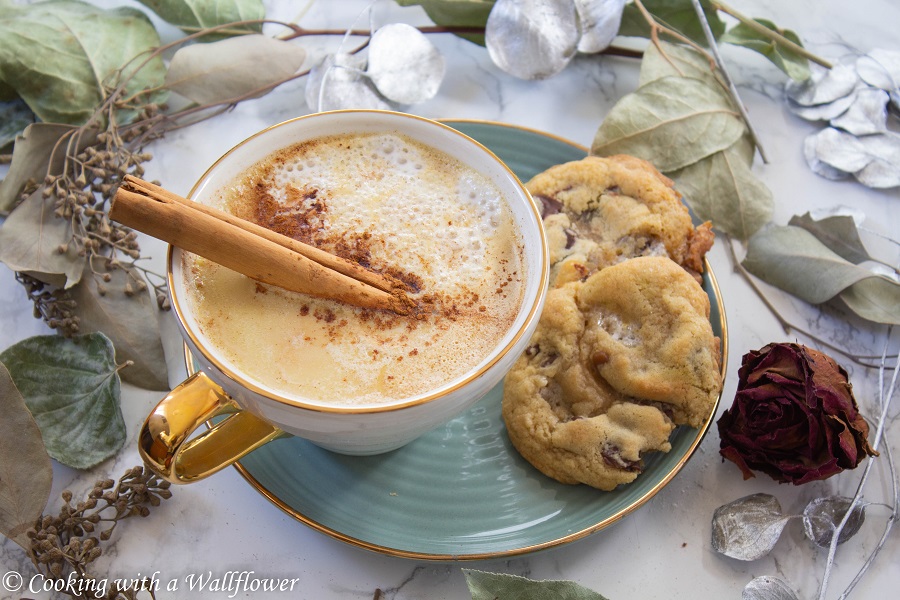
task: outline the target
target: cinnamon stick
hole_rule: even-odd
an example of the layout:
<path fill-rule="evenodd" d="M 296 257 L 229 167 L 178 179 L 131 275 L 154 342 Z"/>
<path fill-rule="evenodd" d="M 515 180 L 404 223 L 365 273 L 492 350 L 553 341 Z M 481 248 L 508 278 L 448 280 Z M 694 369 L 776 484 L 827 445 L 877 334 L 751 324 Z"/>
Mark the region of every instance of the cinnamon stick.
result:
<path fill-rule="evenodd" d="M 397 283 L 345 260 L 224 212 L 181 197 L 158 186 L 128 175 L 117 192 L 110 209 L 110 218 L 130 227 L 241 273 L 255 280 L 313 296 L 338 300 L 360 307 L 390 310 L 402 314 L 408 314 L 412 304 Z"/>

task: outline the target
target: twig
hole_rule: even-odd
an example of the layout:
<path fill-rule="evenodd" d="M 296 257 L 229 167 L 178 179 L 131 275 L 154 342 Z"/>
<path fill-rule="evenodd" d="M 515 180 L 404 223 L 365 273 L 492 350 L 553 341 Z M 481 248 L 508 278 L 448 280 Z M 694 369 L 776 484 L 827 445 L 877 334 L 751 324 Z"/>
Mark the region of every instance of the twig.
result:
<path fill-rule="evenodd" d="M 891 336 L 892 327 L 889 327 L 882 356 L 882 361 L 879 367 L 879 397 L 882 405 L 872 447 L 876 452 L 882 440 L 889 407 L 895 390 L 900 369 L 900 353 L 894 366 L 890 385 L 886 393 L 884 385 L 884 373 L 888 346 Z M 861 500 L 862 492 L 874 462 L 871 458 L 867 463 L 853 499 L 845 514 L 833 533 L 818 598 L 824 600 L 841 532 L 849 521 L 854 510 Z M 891 517 L 896 516 L 897 506 L 896 500 Z M 872 554 L 877 554 L 881 546 L 879 545 Z M 867 561 L 863 567 L 867 569 L 871 561 Z M 894 521 L 889 518 L 888 529 Z"/>
<path fill-rule="evenodd" d="M 737 89 L 720 55 L 715 37 L 712 32 L 708 21 L 699 0 L 691 0 L 693 6 L 699 20 L 711 52 L 720 71 L 730 94 L 737 106 L 763 162 L 767 164 L 768 161 L 758 135 L 753 126 L 746 108 L 740 97 Z"/>
<path fill-rule="evenodd" d="M 814 54 L 777 32 L 762 25 L 755 20 L 740 13 L 732 8 L 717 0 L 710 0 L 710 4 L 716 9 L 721 11 L 733 17 L 749 28 L 791 51 L 828 69 L 832 68 L 832 63 Z"/>

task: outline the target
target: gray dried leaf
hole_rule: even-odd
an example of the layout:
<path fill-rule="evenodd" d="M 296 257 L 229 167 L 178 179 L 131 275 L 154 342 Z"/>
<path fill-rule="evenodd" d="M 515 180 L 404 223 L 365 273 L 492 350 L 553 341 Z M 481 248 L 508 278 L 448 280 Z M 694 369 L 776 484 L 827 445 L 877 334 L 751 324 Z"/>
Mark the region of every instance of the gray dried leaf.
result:
<path fill-rule="evenodd" d="M 811 233 L 829 248 L 843 258 L 855 264 L 859 264 L 871 259 L 859 235 L 857 224 L 853 216 L 842 214 L 835 214 L 816 219 L 808 212 L 801 216 L 795 215 L 789 221 L 789 225 L 803 228 Z"/>
<path fill-rule="evenodd" d="M 797 595 L 786 582 L 779 578 L 771 576 L 762 576 L 755 578 L 749 582 L 742 592 L 741 600 L 799 600 Z"/>
<path fill-rule="evenodd" d="M 712 546 L 717 552 L 736 559 L 748 561 L 762 558 L 770 552 L 778 540 L 784 527 L 791 517 L 783 513 L 777 498 L 768 494 L 758 493 L 741 498 L 718 508 L 714 514 L 712 524 Z"/>
<path fill-rule="evenodd" d="M 561 71 L 575 54 L 580 35 L 575 5 L 571 0 L 497 0 L 486 23 L 485 34 L 486 45 L 492 61 L 502 70 L 518 78 L 529 80 L 545 79 Z"/>
<path fill-rule="evenodd" d="M 873 160 L 858 137 L 831 127 L 822 130 L 814 135 L 815 140 L 814 147 L 815 155 L 817 159 L 839 170 L 854 173 L 865 167 Z"/>
<path fill-rule="evenodd" d="M 846 514 L 852 502 L 851 498 L 836 496 L 813 499 L 805 508 L 803 514 L 803 523 L 806 536 L 819 547 L 830 547 L 834 533 Z M 838 540 L 839 545 L 852 538 L 859 531 L 865 520 L 865 505 L 859 503 L 854 509 L 850 517 L 842 530 Z"/>
<path fill-rule="evenodd" d="M 349 54 L 328 55 L 316 66 L 312 68 L 307 78 L 305 96 L 308 106 L 315 111 L 322 111 L 353 108 L 362 109 L 390 109 L 391 107 L 380 95 L 363 71 L 366 65 L 365 58 Z"/>
<path fill-rule="evenodd" d="M 367 73 L 380 93 L 390 100 L 403 104 L 413 104 L 432 98 L 437 92 L 445 74 L 445 61 L 440 53 L 422 32 L 408 24 L 396 23 L 383 26 L 374 33 L 369 44 Z"/>
<path fill-rule="evenodd" d="M 600 52 L 609 46 L 618 33 L 626 0 L 574 0 L 575 6 L 581 26 L 581 36 L 577 45 L 578 51 L 586 53 L 595 53 Z"/>
<path fill-rule="evenodd" d="M 857 180 L 864 185 L 873 188 L 890 188 L 900 186 L 900 135 L 892 132 L 886 132 L 882 134 L 861 137 L 857 140 L 871 160 L 865 167 L 855 173 Z"/>
<path fill-rule="evenodd" d="M 808 121 L 828 121 L 836 118 L 842 115 L 856 102 L 857 90 L 853 90 L 847 95 L 827 103 L 806 106 L 798 103 L 789 98 L 787 102 L 787 106 L 792 113 Z"/>
<path fill-rule="evenodd" d="M 799 83 L 791 79 L 786 85 L 786 94 L 789 99 L 800 105 L 807 106 L 830 103 L 851 93 L 857 85 L 859 79 L 854 68 L 849 65 L 837 65 L 827 70 L 813 65 L 811 69 L 812 77 Z"/>
<path fill-rule="evenodd" d="M 817 134 L 811 134 L 805 138 L 803 146 L 803 153 L 809 168 L 816 174 L 827 179 L 834 180 L 839 180 L 846 179 L 852 176 L 852 173 L 838 169 L 819 160 L 816 152 Z"/>
<path fill-rule="evenodd" d="M 900 52 L 876 49 L 857 59 L 855 66 L 858 74 L 863 81 L 874 87 L 890 92 L 900 88 Z"/>
<path fill-rule="evenodd" d="M 888 92 L 878 89 L 867 88 L 856 91 L 853 100 L 848 109 L 836 118 L 831 118 L 831 125 L 858 136 L 880 133 L 887 130 L 887 105 L 889 98 Z"/>
<path fill-rule="evenodd" d="M 214 42 L 184 46 L 174 54 L 165 78 L 165 86 L 198 104 L 217 104 L 237 99 L 259 90 L 254 97 L 267 93 L 269 88 L 292 76 L 304 62 L 306 51 L 297 44 L 260 35 L 243 35 Z"/>

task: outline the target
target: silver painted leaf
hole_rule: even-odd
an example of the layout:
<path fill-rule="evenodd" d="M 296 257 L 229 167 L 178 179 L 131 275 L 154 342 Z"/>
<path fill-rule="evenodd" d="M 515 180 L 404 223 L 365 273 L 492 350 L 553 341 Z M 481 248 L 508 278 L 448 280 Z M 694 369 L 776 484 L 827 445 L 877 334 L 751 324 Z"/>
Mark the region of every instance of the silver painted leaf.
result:
<path fill-rule="evenodd" d="M 830 180 L 842 180 L 851 177 L 852 173 L 838 169 L 821 161 L 818 157 L 816 152 L 817 134 L 810 134 L 805 138 L 803 146 L 803 151 L 805 159 L 810 169 L 816 174 Z"/>
<path fill-rule="evenodd" d="M 306 102 L 312 111 L 322 111 L 342 109 L 391 109 L 390 105 L 378 92 L 363 71 L 366 65 L 365 59 L 356 55 L 346 54 L 326 55 L 317 66 L 313 67 L 307 77 L 305 95 Z"/>
<path fill-rule="evenodd" d="M 575 7 L 572 0 L 497 0 L 486 23 L 485 39 L 488 52 L 493 62 L 502 70 L 518 78 L 529 80 L 545 79 L 561 71 L 569 62 L 575 54 L 580 35 Z"/>
<path fill-rule="evenodd" d="M 784 514 L 777 499 L 770 494 L 757 493 L 739 499 L 720 507 L 715 511 L 712 523 L 712 546 L 715 551 L 735 559 L 747 561 L 756 560 L 767 555 L 776 544 L 786 524 L 792 517 Z"/>
<path fill-rule="evenodd" d="M 864 136 L 857 139 L 871 160 L 865 167 L 855 173 L 857 180 L 868 187 L 877 188 L 891 188 L 900 186 L 900 135 L 892 132 L 887 132 L 878 135 Z"/>
<path fill-rule="evenodd" d="M 900 52 L 879 49 L 875 49 L 857 59 L 855 66 L 860 78 L 868 84 L 874 87 L 890 92 L 900 88 Z"/>
<path fill-rule="evenodd" d="M 873 159 L 857 137 L 834 128 L 828 127 L 814 135 L 815 141 L 814 149 L 816 158 L 825 163 L 837 169 L 848 172 L 855 173 L 868 165 Z"/>
<path fill-rule="evenodd" d="M 600 52 L 609 46 L 618 33 L 626 0 L 574 0 L 576 10 L 581 26 L 581 36 L 577 45 L 578 51 L 585 53 L 596 53 Z"/>
<path fill-rule="evenodd" d="M 830 103 L 851 93 L 857 85 L 859 79 L 853 66 L 847 65 L 837 65 L 828 70 L 811 64 L 811 75 L 809 79 L 801 82 L 790 80 L 786 85 L 786 94 L 789 99 L 800 105 L 807 106 Z"/>
<path fill-rule="evenodd" d="M 836 118 L 831 119 L 830 124 L 849 133 L 859 136 L 880 133 L 887 130 L 887 104 L 889 100 L 888 92 L 878 89 L 866 88 L 857 91 L 851 104 L 845 112 Z"/>
<path fill-rule="evenodd" d="M 841 116 L 856 102 L 857 90 L 853 90 L 847 95 L 828 103 L 809 105 L 810 106 L 800 104 L 790 99 L 787 100 L 787 106 L 792 113 L 808 121 L 828 121 Z"/>
<path fill-rule="evenodd" d="M 445 62 L 443 57 L 426 36 L 417 29 L 407 24 L 396 23 L 383 26 L 372 35 L 368 48 L 368 64 L 367 73 L 380 93 L 390 100 L 403 104 L 414 104 L 434 97 L 440 86 L 445 73 Z"/>
<path fill-rule="evenodd" d="M 741 600 L 800 600 L 797 595 L 784 580 L 773 576 L 761 576 L 755 578 L 749 582 L 742 592 Z"/>
<path fill-rule="evenodd" d="M 830 546 L 834 533 L 846 514 L 852 502 L 851 498 L 835 496 L 817 498 L 811 501 L 804 510 L 802 519 L 806 536 L 818 546 L 824 548 Z M 842 544 L 851 538 L 859 531 L 865 520 L 865 504 L 858 503 L 840 534 L 837 544 Z"/>

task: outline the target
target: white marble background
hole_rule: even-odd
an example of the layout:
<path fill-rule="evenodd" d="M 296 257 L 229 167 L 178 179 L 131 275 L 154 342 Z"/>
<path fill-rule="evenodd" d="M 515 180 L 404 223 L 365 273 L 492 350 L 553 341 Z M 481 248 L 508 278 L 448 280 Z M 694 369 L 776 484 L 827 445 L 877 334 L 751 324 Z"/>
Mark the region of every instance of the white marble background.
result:
<path fill-rule="evenodd" d="M 422 562 L 382 556 L 350 546 L 307 528 L 271 505 L 230 468 L 203 482 L 180 488 L 149 519 L 124 522 L 96 569 L 99 576 L 128 577 L 157 575 L 163 580 L 205 571 L 253 570 L 261 576 L 299 578 L 299 591 L 283 596 L 313 600 L 371 598 L 378 587 L 391 599 L 469 599 L 461 567 L 497 571 L 541 579 L 572 579 L 612 599 L 738 598 L 750 578 L 775 574 L 787 580 L 803 599 L 815 598 L 826 555 L 813 549 L 797 527 L 789 527 L 770 557 L 745 564 L 716 554 L 710 547 L 710 518 L 715 507 L 753 492 L 776 494 L 786 510 L 798 512 L 814 497 L 836 493 L 852 496 L 860 473 L 850 472 L 825 482 L 796 487 L 777 484 L 762 476 L 744 483 L 736 466 L 720 462 L 715 427 L 683 471 L 650 502 L 617 525 L 567 546 L 514 559 L 454 564 Z M 587 146 L 611 105 L 636 87 L 638 63 L 628 58 L 581 57 L 561 74 L 544 82 L 520 82 L 492 66 L 484 49 L 447 35 L 432 37 L 447 59 L 448 73 L 437 97 L 408 111 L 428 117 L 495 120 L 544 130 Z M 757 55 L 731 47 L 724 51 L 771 162 L 754 169 L 776 195 L 775 223 L 812 209 L 846 204 L 866 213 L 869 227 L 896 239 L 900 233 L 900 191 L 869 191 L 856 183 L 826 181 L 810 173 L 802 159 L 802 139 L 818 127 L 793 117 L 780 98 L 785 77 Z M 766 17 L 799 33 L 808 48 L 834 59 L 850 50 L 899 49 L 900 4 L 893 0 L 731 0 L 735 8 L 748 15 Z M 308 112 L 301 80 L 219 118 L 171 134 L 155 145 L 147 176 L 182 194 L 223 151 L 265 126 Z M 730 352 L 727 378 L 720 411 L 731 405 L 742 354 L 772 341 L 808 341 L 784 331 L 746 284 L 732 272 L 730 259 L 720 242 L 709 257 L 721 287 L 729 324 Z M 823 312 L 766 287 L 780 308 L 800 325 L 864 354 L 881 353 L 884 330 L 836 314 Z M 159 398 L 157 394 L 126 387 L 122 402 L 131 437 L 123 454 L 84 474 L 56 465 L 52 508 L 63 488 L 82 495 L 96 479 L 117 474 L 139 462 L 133 441 L 142 419 Z M 31 317 L 31 307 L 9 271 L 0 266 L 0 348 L 46 329 Z M 839 550 L 830 596 L 836 598 L 880 537 L 888 508 L 871 505 L 863 532 Z M 893 598 L 900 583 L 900 537 L 895 529 L 877 561 L 853 596 L 857 598 Z M 300 23 L 307 27 L 347 28 L 366 2 L 343 0 L 317 0 Z M 865 414 L 875 417 L 877 385 L 874 373 L 846 363 Z M 384 0 L 376 4 L 376 22 L 428 23 L 419 8 L 402 9 Z M 180 349 L 171 314 L 162 318 L 174 385 L 183 377 Z M 19 549 L 8 542 L 0 546 L 0 571 L 33 572 Z M 305 3 L 271 0 L 269 16 L 292 20 Z M 887 492 L 884 469 L 876 468 L 866 494 L 872 502 L 882 502 Z M 887 438 L 896 455 L 900 448 L 899 408 L 892 409 Z M 320 39 L 304 40 L 314 58 L 337 41 Z M 163 246 L 147 239 L 142 246 L 162 265 Z M 177 593 L 184 598 L 222 598 L 225 593 Z M 160 591 L 158 599 L 177 597 Z"/>

